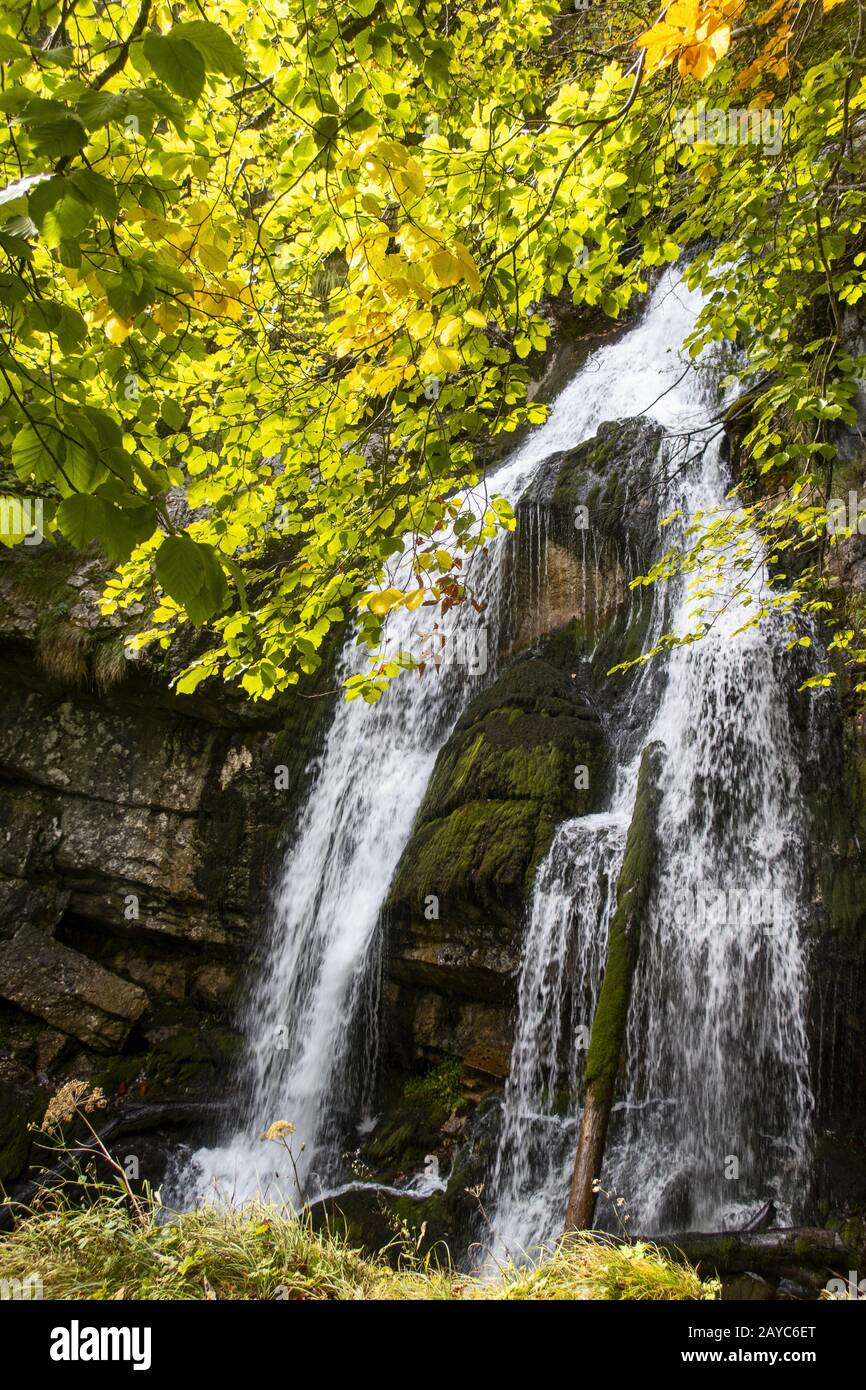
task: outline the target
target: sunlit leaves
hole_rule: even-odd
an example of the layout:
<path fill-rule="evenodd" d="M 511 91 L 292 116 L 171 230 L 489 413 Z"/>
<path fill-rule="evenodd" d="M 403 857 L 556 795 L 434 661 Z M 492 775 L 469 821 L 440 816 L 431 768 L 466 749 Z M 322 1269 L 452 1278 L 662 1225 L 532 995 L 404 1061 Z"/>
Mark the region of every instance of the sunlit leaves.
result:
<path fill-rule="evenodd" d="M 134 34 L 137 5 L 67 13 L 68 58 L 30 41 L 49 12 L 16 0 L 0 20 L 1 106 L 11 125 L 0 183 L 0 313 L 10 346 L 0 439 L 18 480 L 46 495 L 49 531 L 129 562 L 106 589 L 106 612 L 143 611 L 141 644 L 169 645 L 187 620 L 210 628 L 181 691 L 217 674 L 266 699 L 316 667 L 335 627 L 353 617 L 374 651 L 388 611 L 484 600 L 473 592 L 471 555 L 514 519 L 477 484 L 510 433 L 545 418 L 530 389 L 544 370 L 554 298 L 615 320 L 646 285 L 646 270 L 673 262 L 690 243 L 700 248 L 689 272 L 711 295 L 692 344 L 737 342 L 762 389 L 745 445 L 762 476 L 782 480 L 823 463 L 808 435 L 847 418 L 852 404 L 824 345 L 805 363 L 791 339 L 803 299 L 852 306 L 859 295 L 855 193 L 825 209 L 816 191 L 841 128 L 841 68 L 823 76 L 807 69 L 785 105 L 794 140 L 777 169 L 752 148 L 689 148 L 670 139 L 671 81 L 729 106 L 744 72 L 763 86 L 754 105 L 773 105 L 780 70 L 767 45 L 790 19 L 786 4 L 749 7 L 755 33 L 740 45 L 741 3 L 674 3 L 654 26 L 611 12 L 611 61 L 580 53 L 581 17 L 565 16 L 556 0 L 522 0 L 449 12 L 398 0 L 385 12 L 369 0 L 250 8 L 236 0 L 161 8 Z M 116 433 L 102 439 L 83 407 L 99 408 Z M 401 665 L 379 663 L 370 690 L 382 691 Z M 636 38 L 646 55 L 643 79 L 631 99 Z M 785 525 L 803 522 L 806 493 L 794 498 Z M 129 53 L 105 82 L 101 76 L 129 37 Z M 805 208 L 821 211 L 816 231 L 802 229 Z M 408 560 L 397 579 L 393 560 L 408 539 Z"/>
<path fill-rule="evenodd" d="M 215 551 L 211 545 L 195 541 L 187 536 L 166 536 L 156 553 L 155 572 L 157 580 L 167 593 L 186 609 L 193 623 L 201 624 L 214 617 L 224 609 L 228 601 L 228 586 Z"/>
<path fill-rule="evenodd" d="M 166 36 L 149 31 L 145 35 L 143 47 L 144 55 L 156 76 L 178 95 L 196 102 L 203 92 L 206 71 L 203 57 L 195 45 L 171 31 Z"/>
<path fill-rule="evenodd" d="M 746 9 L 746 0 L 675 0 L 664 8 L 662 19 L 638 36 L 634 43 L 646 51 L 646 72 L 648 76 L 676 61 L 681 76 L 705 79 L 727 52 L 731 42 L 732 22 Z"/>

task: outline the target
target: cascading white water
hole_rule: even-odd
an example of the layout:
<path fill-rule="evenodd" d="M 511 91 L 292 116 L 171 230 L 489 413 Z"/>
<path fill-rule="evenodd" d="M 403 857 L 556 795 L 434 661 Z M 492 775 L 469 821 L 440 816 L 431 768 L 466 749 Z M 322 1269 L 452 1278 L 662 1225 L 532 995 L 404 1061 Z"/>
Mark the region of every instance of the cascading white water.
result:
<path fill-rule="evenodd" d="M 517 1026 L 504 1098 L 502 1130 L 490 1182 L 495 1207 L 497 1242 L 506 1254 L 528 1250 L 549 1234 L 573 1164 L 576 1138 L 577 1091 L 605 958 L 607 924 L 615 903 L 616 880 L 623 856 L 628 816 L 614 812 L 572 819 L 559 826 L 549 853 L 538 869 L 519 980 Z"/>
<path fill-rule="evenodd" d="M 629 1020 L 625 1070 L 627 1095 L 614 1110 L 602 1186 L 626 1198 L 634 1230 L 709 1229 L 734 1223 L 772 1197 L 784 1218 L 803 1197 L 812 1110 L 806 1030 L 806 969 L 800 926 L 798 869 L 802 850 L 797 757 L 789 724 L 782 656 L 786 637 L 778 620 L 733 637 L 749 616 L 746 598 L 718 594 L 709 636 L 672 652 L 656 713 L 648 682 L 637 684 L 645 709 L 643 743 L 661 741 L 663 768 L 658 824 L 657 885 L 643 931 Z M 494 1249 L 516 1255 L 557 1237 L 562 1225 L 579 1115 L 575 1091 L 582 1059 L 575 1055 L 575 1028 L 589 1025 L 604 962 L 612 894 L 598 889 L 599 864 L 605 885 L 616 882 L 633 802 L 640 751 L 627 736 L 618 748 L 619 772 L 609 814 L 578 819 L 561 826 L 537 880 L 521 968 L 517 1035 L 489 1201 L 494 1211 Z M 722 507 L 728 485 L 716 438 L 705 444 L 711 412 L 700 381 L 678 358 L 649 352 L 637 362 L 633 414 L 643 409 L 667 431 L 666 455 L 687 449 L 700 456 L 683 468 L 663 502 L 665 510 L 680 506 L 687 521 L 700 510 Z M 683 342 L 699 305 L 670 275 L 661 284 L 643 328 L 669 347 Z M 694 601 L 683 585 L 668 613 L 658 597 L 650 645 L 663 626 L 680 633 L 692 631 Z M 759 560 L 748 580 L 753 600 L 768 578 Z M 582 1002 L 568 1017 L 549 1003 L 568 994 Z M 569 1097 L 560 1116 L 550 1098 Z"/>
<path fill-rule="evenodd" d="M 807 977 L 802 921 L 803 816 L 796 745 L 790 728 L 783 657 L 787 633 L 779 619 L 733 638 L 746 614 L 736 603 L 719 614 L 711 637 L 672 656 L 666 690 L 650 734 L 665 746 L 658 825 L 658 885 L 645 927 L 630 1014 L 627 1045 L 627 1097 L 612 1134 L 605 1181 L 630 1199 L 635 1222 L 643 1229 L 716 1229 L 739 1225 L 765 1200 L 773 1199 L 783 1222 L 804 1202 L 813 1106 L 806 1027 Z M 721 497 L 723 481 L 712 458 L 687 499 L 688 510 Z M 755 574 L 754 594 L 767 575 Z"/>
<path fill-rule="evenodd" d="M 480 682 L 446 661 L 439 676 L 402 675 L 376 707 L 339 703 L 300 821 L 300 831 L 285 860 L 265 951 L 265 964 L 246 1017 L 248 1047 L 244 1081 L 245 1103 L 236 1132 L 226 1144 L 197 1151 L 179 1183 L 186 1200 L 241 1200 L 260 1193 L 298 1198 L 293 1174 L 257 1141 L 259 1133 L 274 1120 L 286 1120 L 297 1126 L 293 1141 L 301 1185 L 308 1197 L 333 1180 L 340 1169 L 340 1144 L 365 1099 L 376 1043 L 377 929 L 392 876 L 407 841 L 439 748 Z M 545 458 L 591 437 L 603 420 L 635 414 L 635 391 L 648 383 L 647 359 L 659 364 L 653 383 L 663 391 L 679 358 L 667 345 L 678 340 L 670 321 L 682 312 L 669 288 L 655 294 L 649 315 L 620 341 L 597 350 L 555 402 L 548 419 L 488 482 L 489 489 L 516 502 Z M 481 561 L 487 571 L 475 580 L 489 600 L 488 650 L 495 658 L 507 537 L 498 538 Z M 388 647 L 417 649 L 417 620 L 402 612 L 388 620 Z M 365 659 L 350 638 L 342 658 L 341 677 L 360 669 Z M 456 624 L 473 623 L 471 610 L 457 609 Z"/>
<path fill-rule="evenodd" d="M 468 604 L 452 625 L 439 670 L 424 675 L 404 674 L 374 707 L 340 698 L 300 821 L 300 831 L 286 857 L 275 896 L 264 960 L 246 1014 L 245 1096 L 236 1132 L 226 1145 L 197 1151 L 181 1182 L 188 1200 L 217 1196 L 239 1202 L 257 1195 L 296 1200 L 318 1196 L 341 1172 L 341 1143 L 367 1101 L 377 1052 L 379 975 L 376 931 L 392 877 L 409 834 L 439 748 L 467 700 L 478 689 L 489 640 L 496 646 L 496 632 L 461 632 L 478 619 Z M 432 646 L 422 617 L 403 611 L 388 619 L 385 641 L 389 655 L 407 652 L 417 657 Z M 257 1141 L 260 1133 L 278 1119 L 295 1125 L 290 1171 Z M 501 538 L 475 566 L 496 615 Z M 370 655 L 349 639 L 338 666 L 337 684 L 365 667 Z M 499 474 L 498 489 L 505 496 L 519 492 L 528 462 L 518 459 Z"/>

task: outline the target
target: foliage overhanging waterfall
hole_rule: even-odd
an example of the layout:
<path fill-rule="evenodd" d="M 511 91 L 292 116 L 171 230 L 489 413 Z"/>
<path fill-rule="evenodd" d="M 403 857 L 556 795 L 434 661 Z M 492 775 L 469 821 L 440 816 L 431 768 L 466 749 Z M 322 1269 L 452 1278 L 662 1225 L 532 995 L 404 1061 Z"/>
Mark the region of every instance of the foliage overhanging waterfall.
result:
<path fill-rule="evenodd" d="M 802 1202 L 812 1111 L 805 1025 L 805 958 L 800 936 L 798 857 L 802 832 L 796 758 L 785 706 L 784 634 L 772 621 L 731 641 L 746 615 L 742 598 L 719 608 L 713 630 L 701 643 L 675 649 L 663 668 L 650 662 L 634 685 L 628 718 L 611 731 L 618 768 L 608 810 L 562 824 L 537 875 L 519 981 L 516 1033 L 498 1150 L 490 1174 L 496 1243 L 514 1255 L 561 1230 L 569 1166 L 573 1159 L 583 1050 L 604 965 L 606 932 L 633 803 L 641 748 L 656 741 L 664 747 L 657 884 L 637 972 L 628 1030 L 625 1095 L 614 1111 L 603 1182 L 625 1195 L 640 1229 L 672 1229 L 678 1222 L 708 1227 L 742 1219 L 767 1195 L 788 1215 Z M 260 1192 L 310 1198 L 347 1180 L 342 1153 L 374 1100 L 381 932 L 388 889 L 437 756 L 457 718 L 485 678 L 446 663 L 436 676 L 402 676 L 373 710 L 352 703 L 338 705 L 295 843 L 287 854 L 275 900 L 264 967 L 247 1010 L 244 1104 L 228 1142 L 197 1152 L 185 1178 L 188 1196 L 240 1200 Z M 666 503 L 691 515 L 723 502 L 727 482 L 702 370 L 690 370 L 679 349 L 697 313 L 697 298 L 670 272 L 661 278 L 641 321 L 617 342 L 596 350 L 555 403 L 549 418 L 496 474 L 496 490 L 516 503 L 553 453 L 590 438 L 602 422 L 642 414 L 666 431 L 658 463 L 668 476 Z M 482 556 L 492 666 L 510 620 L 506 561 L 512 540 L 502 536 Z M 259 1132 L 278 1119 L 293 1123 L 298 1172 L 289 1176 L 257 1143 Z M 655 599 L 647 646 L 666 628 L 689 631 L 689 596 L 684 588 Z M 770 891 L 772 920 L 729 911 L 729 900 Z M 411 649 L 414 618 L 405 613 L 390 620 L 389 641 Z M 741 1184 L 728 1183 L 725 1166 L 732 1156 L 750 1176 Z M 345 679 L 361 659 L 350 640 L 339 668 Z M 468 606 L 457 611 L 456 627 L 478 621 Z"/>

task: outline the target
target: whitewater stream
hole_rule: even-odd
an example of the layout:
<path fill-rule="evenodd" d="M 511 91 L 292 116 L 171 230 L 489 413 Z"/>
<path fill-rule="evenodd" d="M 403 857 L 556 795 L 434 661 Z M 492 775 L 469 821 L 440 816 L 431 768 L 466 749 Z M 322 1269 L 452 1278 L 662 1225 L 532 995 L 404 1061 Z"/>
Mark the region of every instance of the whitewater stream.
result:
<path fill-rule="evenodd" d="M 561 824 L 537 876 L 520 971 L 515 1044 L 504 1100 L 501 1138 L 489 1185 L 497 1245 L 514 1253 L 554 1237 L 561 1224 L 579 1114 L 577 1085 L 605 957 L 606 934 L 634 796 L 640 749 L 652 740 L 664 747 L 658 884 L 644 933 L 629 1024 L 626 1097 L 614 1115 L 604 1183 L 626 1196 L 635 1226 L 646 1229 L 680 1223 L 706 1229 L 748 1213 L 765 1194 L 787 1211 L 798 1202 L 812 1116 L 805 1029 L 805 963 L 800 937 L 798 867 L 802 829 L 797 767 L 781 676 L 785 633 L 770 625 L 729 641 L 744 617 L 736 604 L 721 612 L 709 638 L 674 654 L 635 683 L 635 714 L 620 737 L 611 729 L 618 772 L 607 811 Z M 494 672 L 508 613 L 509 536 L 502 535 L 475 561 L 474 580 L 487 599 L 483 632 L 469 604 L 458 610 L 440 670 L 400 676 L 376 707 L 339 701 L 276 891 L 261 968 L 244 1019 L 247 1048 L 233 1130 L 219 1145 L 197 1151 L 182 1175 L 185 1200 L 241 1200 L 257 1195 L 311 1198 L 347 1179 L 343 1151 L 370 1112 L 377 1060 L 381 937 L 386 896 L 438 754 L 463 709 Z M 728 485 L 701 373 L 689 370 L 679 350 L 699 307 L 676 275 L 663 276 L 640 322 L 615 343 L 597 350 L 558 397 L 547 420 L 487 483 L 515 505 L 550 455 L 592 437 L 601 423 L 644 413 L 667 433 L 660 460 L 673 475 L 670 498 L 686 513 L 722 502 Z M 690 627 L 686 594 L 657 598 L 649 635 Z M 387 644 L 417 652 L 424 637 L 416 614 L 389 618 Z M 294 1167 L 258 1135 L 277 1119 L 292 1122 Z M 350 639 L 341 658 L 338 680 L 362 669 L 368 658 Z M 686 447 L 691 462 L 672 468 Z"/>
<path fill-rule="evenodd" d="M 662 759 L 655 889 L 642 934 L 628 1025 L 624 1096 L 613 1109 L 596 1223 L 646 1232 L 735 1228 L 772 1200 L 781 1222 L 792 1219 L 805 1199 L 813 1105 L 806 1030 L 807 983 L 800 882 L 804 827 L 796 743 L 789 722 L 788 623 L 776 614 L 747 632 L 740 631 L 768 581 L 759 547 L 741 593 L 722 587 L 703 616 L 712 620 L 707 637 L 672 650 L 660 689 L 648 666 L 632 700 L 641 713 L 639 738 L 611 730 L 619 764 L 609 811 L 563 822 L 538 873 L 521 962 L 516 1039 L 504 1099 L 502 1130 L 491 1180 L 495 1252 L 521 1256 L 560 1233 L 579 1126 L 579 1086 L 606 954 L 607 931 L 633 807 L 642 746 L 660 743 Z M 660 510 L 682 510 L 681 528 L 698 513 L 723 508 L 730 481 L 722 461 L 713 373 L 685 372 L 671 361 L 668 390 L 646 412 L 666 430 L 661 453 L 669 483 Z M 695 628 L 695 599 L 684 581 L 657 592 L 648 645 L 665 629 L 684 635 Z M 681 342 L 698 307 L 681 285 L 666 299 L 650 310 L 642 333 Z M 636 391 L 639 403 L 655 390 L 644 367 Z M 638 347 L 640 330 L 622 345 Z"/>

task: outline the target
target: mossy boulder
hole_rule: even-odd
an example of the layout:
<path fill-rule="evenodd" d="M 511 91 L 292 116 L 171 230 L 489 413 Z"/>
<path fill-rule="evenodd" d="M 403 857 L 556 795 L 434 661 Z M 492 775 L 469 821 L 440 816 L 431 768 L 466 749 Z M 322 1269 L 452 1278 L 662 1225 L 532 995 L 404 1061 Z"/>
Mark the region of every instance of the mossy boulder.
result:
<path fill-rule="evenodd" d="M 530 656 L 517 662 L 469 705 L 438 759 L 411 840 L 399 866 L 391 892 L 391 911 L 422 929 L 452 917 L 464 922 L 500 921 L 507 927 L 517 926 L 536 866 L 548 847 L 557 821 L 567 816 L 584 814 L 597 805 L 606 781 L 606 742 L 597 716 L 568 675 L 543 659 Z"/>
<path fill-rule="evenodd" d="M 390 1074 L 382 1086 L 382 1115 L 363 1150 L 363 1162 L 376 1174 L 386 1174 L 390 1177 L 412 1175 L 421 1170 L 427 1155 L 442 1148 L 444 1127 L 461 1102 L 461 1063 L 455 1059 L 448 1059 L 422 1071 L 409 1074 Z"/>
<path fill-rule="evenodd" d="M 469 704 L 439 756 L 412 835 L 397 870 L 390 895 L 389 961 L 385 1011 L 387 1044 L 404 1066 L 419 1056 L 456 1055 L 483 1076 L 500 1080 L 507 1070 L 511 1030 L 511 1007 L 525 912 L 537 866 L 548 848 L 558 821 L 595 810 L 604 798 L 608 775 L 606 741 L 599 719 L 571 672 L 540 655 L 525 654 Z"/>
<path fill-rule="evenodd" d="M 313 1204 L 311 1215 L 317 1229 L 329 1221 L 331 1229 L 345 1230 L 351 1241 L 373 1252 L 388 1249 L 388 1258 L 397 1261 L 406 1251 L 429 1256 L 434 1260 L 463 1259 L 471 1240 L 482 1235 L 483 1220 L 478 1200 L 496 1151 L 500 1113 L 498 1094 L 488 1088 L 480 1094 L 460 1063 L 452 1058 L 409 1072 L 390 1071 L 383 1080 L 380 1097 L 381 1110 L 373 1131 L 363 1140 L 355 1167 L 358 1180 L 345 1192 Z M 414 1180 L 435 1160 L 441 1185 L 419 1184 Z"/>

